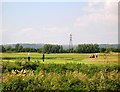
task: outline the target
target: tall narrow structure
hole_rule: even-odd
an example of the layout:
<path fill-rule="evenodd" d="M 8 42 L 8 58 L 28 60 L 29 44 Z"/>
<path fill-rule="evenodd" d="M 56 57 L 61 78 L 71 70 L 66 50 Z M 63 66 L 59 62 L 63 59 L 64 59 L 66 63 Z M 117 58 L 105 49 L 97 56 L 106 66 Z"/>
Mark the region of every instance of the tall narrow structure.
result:
<path fill-rule="evenodd" d="M 69 52 L 72 52 L 73 50 L 72 38 L 72 34 L 70 34 L 70 38 L 69 45 Z"/>

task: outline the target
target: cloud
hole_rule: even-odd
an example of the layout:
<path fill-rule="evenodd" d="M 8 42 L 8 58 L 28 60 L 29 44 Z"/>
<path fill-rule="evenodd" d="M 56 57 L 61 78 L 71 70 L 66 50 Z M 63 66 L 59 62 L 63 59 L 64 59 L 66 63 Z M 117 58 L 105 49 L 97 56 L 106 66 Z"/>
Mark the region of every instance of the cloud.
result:
<path fill-rule="evenodd" d="M 30 27 L 26 28 L 23 28 L 21 31 L 25 32 L 26 30 L 27 32 L 33 30 L 34 29 Z"/>
<path fill-rule="evenodd" d="M 88 2 L 97 2 L 95 3 L 102 2 L 119 2 L 120 0 L 88 0 Z"/>
<path fill-rule="evenodd" d="M 55 35 L 58 34 L 65 34 L 69 32 L 69 28 L 67 27 L 43 27 L 42 30 L 54 35 L 55 33 Z"/>
<path fill-rule="evenodd" d="M 13 29 L 10 33 L 9 30 L 5 29 L 7 30 L 4 30 L 3 34 L 3 38 L 4 42 L 2 43 L 9 43 L 7 42 L 12 43 L 22 43 L 20 42 L 25 43 L 50 43 L 48 42 L 53 43 L 59 43 L 62 38 L 69 33 L 69 28 L 65 27 L 45 27 L 35 28 L 29 27 L 25 27 L 18 30 L 19 31 L 14 30 Z"/>
<path fill-rule="evenodd" d="M 96 2 L 90 1 L 92 2 L 88 2 L 87 6 L 83 7 L 82 11 L 84 15 L 76 17 L 75 22 L 73 24 L 76 29 L 79 29 L 77 34 L 82 34 L 80 39 L 83 39 L 83 42 L 87 41 L 91 42 L 91 43 L 95 41 L 96 42 L 101 43 L 99 42 L 104 43 L 118 43 L 118 4 L 117 2 L 113 2 L 113 0 L 97 0 Z"/>
<path fill-rule="evenodd" d="M 111 2 L 114 0 L 105 0 L 107 1 L 102 0 L 105 2 L 100 2 L 98 1 L 100 0 L 96 0 L 99 2 L 92 2 L 88 2 L 88 6 L 82 10 L 87 14 L 83 16 L 81 16 L 76 18 L 74 25 L 75 26 L 83 27 L 87 27 L 94 24 L 100 24 L 108 26 L 113 26 L 117 24 L 118 16 L 118 3 L 116 2 Z"/>
<path fill-rule="evenodd" d="M 24 35 L 28 34 L 33 31 L 33 28 L 31 28 L 27 27 L 29 28 L 24 28 L 20 30 L 18 34 L 20 35 Z"/>
<path fill-rule="evenodd" d="M 45 26 L 47 27 L 43 27 L 37 28 L 39 29 L 29 27 L 23 28 L 19 31 L 20 36 L 21 35 L 29 34 L 32 35 L 30 34 L 34 35 L 37 35 L 41 33 L 44 34 L 49 34 L 53 35 L 60 34 L 65 34 L 69 32 L 69 28 L 67 27 L 52 27 L 54 26 L 49 27 Z"/>
<path fill-rule="evenodd" d="M 29 22 L 28 25 L 26 21 L 25 25 L 23 22 L 22 25 L 13 26 L 13 29 L 11 26 L 12 22 L 12 20 L 10 25 L 9 22 L 7 19 L 8 23 L 6 22 L 5 26 L 6 32 L 4 29 L 3 36 L 4 43 L 8 43 L 25 42 L 52 43 L 65 43 L 69 42 L 69 34 L 71 33 L 73 36 L 73 42 L 77 43 L 86 42 L 94 43 L 94 42 L 98 43 L 102 43 L 109 42 L 116 43 L 118 29 L 117 25 L 118 17 L 118 5 L 117 0 L 116 1 L 110 0 L 88 0 L 85 5 L 81 5 L 80 8 L 81 8 L 79 12 L 78 11 L 78 7 L 73 8 L 74 12 L 71 9 L 70 12 L 72 17 L 71 18 L 72 21 L 67 20 L 67 19 L 63 21 L 60 21 L 62 17 L 59 14 L 58 18 L 60 16 L 58 23 L 53 21 L 55 20 L 54 18 L 50 18 L 54 20 L 52 21 L 47 23 L 48 22 L 42 21 L 37 24 L 37 22 L 29 25 Z M 63 11 L 62 15 L 65 16 Z M 42 17 L 45 19 L 47 18 Z M 50 23 L 49 24 L 49 25 L 46 24 Z M 82 13 L 81 11 L 82 8 Z M 9 23 L 9 26 L 6 25 L 8 25 Z M 87 7 L 86 5 L 87 3 Z"/>

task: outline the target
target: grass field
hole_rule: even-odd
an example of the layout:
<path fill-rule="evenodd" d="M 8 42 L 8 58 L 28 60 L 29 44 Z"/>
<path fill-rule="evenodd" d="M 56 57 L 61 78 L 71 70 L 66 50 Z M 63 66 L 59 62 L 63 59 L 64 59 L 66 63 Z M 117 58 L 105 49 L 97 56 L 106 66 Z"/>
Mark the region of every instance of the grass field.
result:
<path fill-rule="evenodd" d="M 90 59 L 89 56 L 92 54 L 73 54 L 75 53 L 71 54 L 65 53 L 67 54 L 45 54 L 45 58 L 48 63 L 49 60 L 59 63 L 58 60 L 62 62 L 69 61 L 67 62 L 72 61 L 76 61 L 76 62 L 80 61 L 78 62 L 83 61 L 100 61 L 98 62 L 104 61 L 104 53 L 99 53 L 99 57 L 95 59 L 94 57 L 94 59 Z M 14 60 L 23 59 L 27 59 L 27 53 L 0 53 L 0 56 L 2 56 L 2 59 L 5 60 Z M 112 54 L 107 54 L 107 61 L 116 62 L 118 62 L 118 56 L 120 56 L 120 54 L 118 53 L 110 53 Z M 40 60 L 41 62 L 42 54 L 40 53 L 31 53 L 31 59 L 34 60 Z"/>
<path fill-rule="evenodd" d="M 110 63 L 114 64 L 116 63 L 117 65 L 119 58 L 120 53 L 119 55 L 119 53 L 115 53 L 107 54 L 107 59 L 104 59 L 104 55 L 103 53 L 99 53 L 99 54 L 98 58 L 90 58 L 88 57 L 92 54 L 45 54 L 45 62 L 43 63 L 59 63 L 63 64 L 68 63 L 84 63 L 88 64 L 91 63 L 95 63 L 99 64 L 99 63 L 101 64 L 105 61 L 109 63 L 110 65 Z M 4 54 L 0 53 L 0 56 L 2 56 L 2 61 L 10 61 L 12 62 L 20 60 L 21 61 L 27 61 L 27 53 L 2 53 Z M 38 53 L 31 53 L 31 61 L 40 61 L 42 64 L 42 54 Z"/>
<path fill-rule="evenodd" d="M 119 85 L 120 81 L 119 74 L 120 76 L 119 68 L 120 70 L 119 61 L 119 57 L 120 53 L 113 53 L 107 54 L 107 58 L 105 60 L 104 57 L 104 53 L 98 53 L 98 58 L 90 58 L 88 57 L 92 54 L 78 54 L 74 53 L 54 54 L 45 54 L 45 60 L 46 61 L 42 62 L 42 54 L 40 53 L 30 53 L 31 57 L 31 61 L 27 62 L 27 53 L 0 53 L 3 68 L 2 70 L 3 76 L 3 80 L 1 88 L 4 90 L 2 91 L 9 90 L 19 91 L 26 90 L 35 91 L 40 90 L 44 91 L 49 90 L 64 90 L 74 91 L 72 92 L 79 90 L 83 91 L 85 90 L 89 91 L 94 90 L 115 90 L 120 91 Z"/>

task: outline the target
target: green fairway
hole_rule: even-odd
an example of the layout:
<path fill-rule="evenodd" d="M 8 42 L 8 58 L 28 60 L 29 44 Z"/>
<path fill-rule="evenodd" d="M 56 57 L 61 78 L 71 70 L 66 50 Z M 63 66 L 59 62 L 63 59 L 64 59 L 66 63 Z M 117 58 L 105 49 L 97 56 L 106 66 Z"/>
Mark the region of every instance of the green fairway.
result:
<path fill-rule="evenodd" d="M 45 62 L 42 62 L 42 54 L 40 53 L 30 53 L 31 57 L 31 61 L 38 61 L 42 63 L 54 63 L 58 64 L 56 63 L 60 64 L 73 63 L 80 63 L 91 64 L 95 64 L 99 65 L 100 64 L 106 64 L 104 63 L 112 65 L 110 64 L 118 64 L 118 57 L 120 54 L 116 53 L 114 53 L 108 54 L 106 59 L 104 59 L 104 55 L 103 53 L 99 53 L 98 56 L 98 58 L 90 58 L 88 57 L 92 54 L 78 54 L 74 53 L 70 54 L 69 53 L 59 54 L 45 54 Z M 2 55 L 2 59 L 3 63 L 5 61 L 15 62 L 16 61 L 22 61 L 20 62 L 25 61 L 27 61 L 27 53 L 4 53 L 0 54 Z"/>

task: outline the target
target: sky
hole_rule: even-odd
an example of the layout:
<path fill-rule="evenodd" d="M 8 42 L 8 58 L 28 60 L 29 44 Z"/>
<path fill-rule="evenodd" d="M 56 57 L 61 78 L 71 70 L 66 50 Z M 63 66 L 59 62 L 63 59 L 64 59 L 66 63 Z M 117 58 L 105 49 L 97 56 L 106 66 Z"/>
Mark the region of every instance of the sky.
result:
<path fill-rule="evenodd" d="M 50 0 L 45 0 L 44 2 L 41 0 L 40 1 L 36 0 L 35 1 L 31 0 L 25 0 L 27 1 L 23 0 L 16 2 L 15 0 L 3 0 L 0 4 L 0 13 L 0 24 L 3 26 L 0 26 L 0 37 L 2 37 L 0 41 L 0 44 L 5 44 L 26 43 L 30 43 L 59 44 L 69 44 L 70 36 L 71 33 L 72 35 L 72 43 L 76 45 L 77 44 L 92 44 L 90 43 L 96 44 L 94 43 L 101 44 L 117 44 L 118 42 L 118 0 L 83 0 L 80 1 L 76 0 L 70 0 L 69 2 L 66 0 L 58 0 L 57 2 L 54 0 L 48 1 Z"/>

